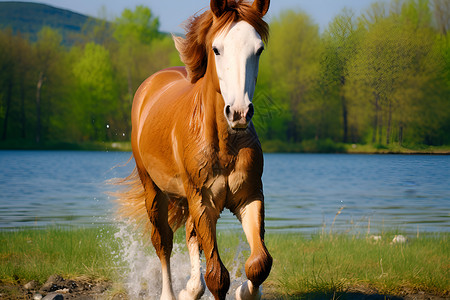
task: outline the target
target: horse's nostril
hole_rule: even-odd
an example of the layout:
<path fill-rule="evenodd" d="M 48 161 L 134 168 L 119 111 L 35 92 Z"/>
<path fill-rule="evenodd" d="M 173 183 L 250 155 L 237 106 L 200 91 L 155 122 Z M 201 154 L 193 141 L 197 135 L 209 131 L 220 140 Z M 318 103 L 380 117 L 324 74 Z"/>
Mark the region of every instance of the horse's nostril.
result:
<path fill-rule="evenodd" d="M 227 105 L 225 111 L 226 116 L 229 117 L 230 113 L 231 113 L 231 109 L 230 105 Z"/>
<path fill-rule="evenodd" d="M 248 109 L 248 111 L 246 115 L 247 120 L 249 120 L 253 117 L 254 113 L 254 107 L 252 103 L 250 103 Z"/>

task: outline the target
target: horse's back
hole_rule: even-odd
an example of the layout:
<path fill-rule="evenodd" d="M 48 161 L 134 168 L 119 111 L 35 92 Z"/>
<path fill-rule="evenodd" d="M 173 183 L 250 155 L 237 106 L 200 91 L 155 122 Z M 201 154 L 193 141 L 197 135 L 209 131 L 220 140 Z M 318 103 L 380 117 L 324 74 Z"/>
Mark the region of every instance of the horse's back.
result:
<path fill-rule="evenodd" d="M 159 71 L 148 78 L 143 82 L 136 92 L 133 102 L 132 114 L 132 118 L 133 122 L 139 120 L 143 111 L 145 107 L 153 102 L 158 100 L 160 95 L 168 91 L 171 86 L 177 85 L 181 86 L 185 86 L 189 85 L 189 81 L 187 78 L 187 72 L 185 67 L 173 67 Z"/>

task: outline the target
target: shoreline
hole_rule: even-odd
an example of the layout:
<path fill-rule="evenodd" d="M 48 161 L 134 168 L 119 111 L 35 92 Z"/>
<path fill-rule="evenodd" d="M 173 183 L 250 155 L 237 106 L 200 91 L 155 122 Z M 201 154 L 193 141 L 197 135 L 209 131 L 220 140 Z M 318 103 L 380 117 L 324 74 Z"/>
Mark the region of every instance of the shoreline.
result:
<path fill-rule="evenodd" d="M 358 144 L 351 144 L 335 143 L 328 140 L 320 141 L 305 141 L 301 143 L 289 143 L 278 141 L 266 141 L 261 143 L 264 154 L 268 153 L 317 154 L 391 154 L 418 155 L 450 155 L 450 145 L 438 146 L 434 146 L 420 145 L 408 148 L 398 145 L 392 145 L 386 146 L 382 145 Z M 50 142 L 39 144 L 33 142 L 16 140 L 18 141 L 12 141 L 0 142 L 0 150 L 29 150 L 34 151 L 38 150 L 47 151 L 51 150 L 60 151 L 66 150 L 71 151 L 130 152 L 132 151 L 130 142 L 87 142 L 81 143 L 59 142 Z"/>

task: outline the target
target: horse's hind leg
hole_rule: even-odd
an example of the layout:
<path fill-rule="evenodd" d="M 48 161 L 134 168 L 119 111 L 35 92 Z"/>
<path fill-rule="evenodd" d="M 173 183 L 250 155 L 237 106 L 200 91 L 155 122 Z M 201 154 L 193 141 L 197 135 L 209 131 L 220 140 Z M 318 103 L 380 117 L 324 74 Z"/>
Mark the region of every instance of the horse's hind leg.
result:
<path fill-rule="evenodd" d="M 201 273 L 200 258 L 200 250 L 196 232 L 195 231 L 193 222 L 191 217 L 189 216 L 186 222 L 186 241 L 190 257 L 191 267 L 191 271 L 190 278 L 186 286 L 186 288 L 181 291 L 179 295 L 179 300 L 196 299 L 200 299 L 205 291 L 205 283 L 203 277 Z"/>
<path fill-rule="evenodd" d="M 175 298 L 172 287 L 170 264 L 170 257 L 173 246 L 173 233 L 168 223 L 168 198 L 156 187 L 148 176 L 144 176 L 144 180 L 142 180 L 145 189 L 146 197 L 146 207 L 149 218 L 152 225 L 151 238 L 152 243 L 161 262 L 162 276 L 162 287 L 161 300 L 175 300 Z"/>
<path fill-rule="evenodd" d="M 272 264 L 272 258 L 265 246 L 264 241 L 264 209 L 262 201 L 256 200 L 258 201 L 251 201 L 239 211 L 239 214 L 246 237 L 251 249 L 251 254 L 245 265 L 245 270 L 247 277 L 249 280 L 246 282 L 236 290 L 236 299 L 240 300 L 257 299 L 261 298 L 260 286 L 267 278 L 270 272 Z"/>

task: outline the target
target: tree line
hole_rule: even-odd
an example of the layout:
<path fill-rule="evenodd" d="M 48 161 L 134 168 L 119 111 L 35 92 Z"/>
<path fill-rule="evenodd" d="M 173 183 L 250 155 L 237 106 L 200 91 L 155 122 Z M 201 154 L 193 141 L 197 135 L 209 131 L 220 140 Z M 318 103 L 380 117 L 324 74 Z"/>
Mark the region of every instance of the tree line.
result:
<path fill-rule="evenodd" d="M 336 143 L 353 143 L 387 145 L 396 143 L 402 145 L 450 145 L 450 39 L 448 33 L 450 25 L 450 3 L 446 0 L 393 0 L 389 3 L 376 2 L 365 12 L 358 16 L 352 10 L 344 9 L 334 18 L 323 32 L 306 13 L 299 11 L 285 11 L 270 22 L 271 37 L 261 61 L 257 90 L 254 101 L 256 111 L 254 122 L 261 140 L 292 144 L 308 141 L 326 140 Z M 113 22 L 90 21 L 73 46 L 63 46 L 61 34 L 46 26 L 40 31 L 36 42 L 30 42 L 26 38 L 7 29 L 0 32 L 0 139 L 4 141 L 18 140 L 39 143 L 51 141 L 78 143 L 93 141 L 129 141 L 131 130 L 130 113 L 133 94 L 144 79 L 158 70 L 181 63 L 170 36 L 159 31 L 159 20 L 147 7 L 139 6 L 132 10 L 127 9 Z"/>

